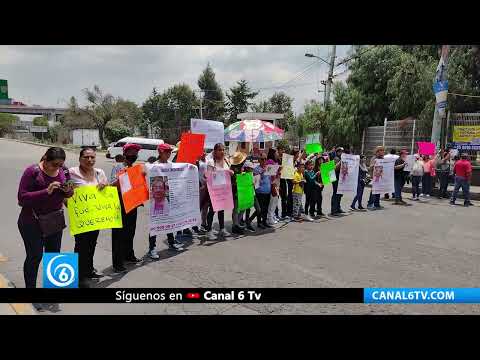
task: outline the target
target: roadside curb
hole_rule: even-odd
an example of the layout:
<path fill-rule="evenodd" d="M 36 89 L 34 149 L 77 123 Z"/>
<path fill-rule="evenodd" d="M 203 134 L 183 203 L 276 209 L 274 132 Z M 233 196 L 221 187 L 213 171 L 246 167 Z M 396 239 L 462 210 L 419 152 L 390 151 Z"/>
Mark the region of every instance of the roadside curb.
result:
<path fill-rule="evenodd" d="M 10 307 L 14 312 L 17 315 L 37 315 L 37 312 L 34 308 L 32 304 L 26 303 L 7 303 L 6 305 Z M 1 274 L 0 275 L 0 288 L 14 288 L 15 286 L 5 277 Z"/>
<path fill-rule="evenodd" d="M 479 201 L 480 201 L 480 193 L 477 193 L 470 191 L 470 200 Z M 435 188 L 431 190 L 433 191 L 432 192 L 431 196 L 434 197 L 438 196 L 440 193 L 439 189 Z M 402 193 L 412 193 L 412 188 L 410 187 L 403 187 L 402 189 Z M 460 191 L 457 196 L 457 199 L 463 199 L 463 193 L 464 192 Z M 451 194 L 453 190 L 451 186 L 449 186 L 449 194 Z M 371 190 L 372 185 L 367 185 L 366 188 L 370 188 Z"/>

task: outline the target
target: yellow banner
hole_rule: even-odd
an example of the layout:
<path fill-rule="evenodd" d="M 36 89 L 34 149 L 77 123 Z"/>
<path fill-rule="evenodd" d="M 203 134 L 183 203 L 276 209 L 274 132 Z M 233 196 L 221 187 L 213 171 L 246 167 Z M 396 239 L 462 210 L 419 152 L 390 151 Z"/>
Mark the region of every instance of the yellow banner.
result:
<path fill-rule="evenodd" d="M 453 142 L 467 142 L 465 143 L 473 142 L 475 138 L 476 139 L 480 139 L 480 126 L 454 126 L 453 129 Z"/>
<path fill-rule="evenodd" d="M 82 186 L 75 189 L 74 194 L 68 201 L 68 211 L 70 222 L 70 232 L 72 236 L 78 234 L 96 230 L 115 228 L 122 228 L 122 223 L 121 208 L 117 188 L 112 186 L 107 186 L 100 192 L 96 186 Z"/>

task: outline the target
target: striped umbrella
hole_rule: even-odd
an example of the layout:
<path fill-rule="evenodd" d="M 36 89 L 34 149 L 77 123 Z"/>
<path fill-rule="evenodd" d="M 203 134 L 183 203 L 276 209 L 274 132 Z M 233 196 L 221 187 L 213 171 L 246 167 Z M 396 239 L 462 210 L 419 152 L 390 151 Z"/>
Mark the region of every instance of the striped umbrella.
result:
<path fill-rule="evenodd" d="M 267 121 L 257 120 L 243 120 L 232 124 L 225 129 L 225 141 L 248 142 L 261 142 L 274 141 L 282 139 L 285 131 L 275 126 L 271 123 Z"/>

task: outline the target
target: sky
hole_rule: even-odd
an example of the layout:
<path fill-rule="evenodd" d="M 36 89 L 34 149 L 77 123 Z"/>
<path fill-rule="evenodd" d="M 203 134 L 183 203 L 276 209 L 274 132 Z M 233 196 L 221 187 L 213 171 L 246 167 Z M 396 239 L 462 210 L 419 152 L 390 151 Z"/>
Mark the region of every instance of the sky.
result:
<path fill-rule="evenodd" d="M 75 96 L 81 105 L 86 104 L 81 89 L 92 88 L 96 83 L 104 92 L 133 101 L 141 105 L 155 86 L 160 92 L 178 83 L 185 83 L 198 90 L 197 81 L 203 69 L 210 63 L 216 75 L 216 79 L 224 91 L 235 85 L 237 81 L 243 79 L 247 80 L 251 88 L 261 92 L 253 101 L 257 102 L 267 99 L 276 91 L 283 91 L 294 99 L 293 107 L 296 114 L 301 113 L 305 103 L 312 99 L 323 101 L 323 93 L 318 93 L 318 89 L 324 90 L 319 81 L 327 79 L 328 65 L 318 59 L 305 57 L 305 53 L 312 53 L 329 61 L 330 45 L 299 45 L 287 46 L 283 45 L 267 46 L 218 45 L 146 46 L 74 46 L 62 45 L 0 46 L 0 79 L 8 79 L 9 97 L 30 105 L 54 106 L 63 107 L 71 96 Z M 339 45 L 337 49 L 337 62 L 348 56 L 351 45 Z M 343 73 L 334 79 L 343 82 L 348 75 L 345 66 L 338 66 L 333 73 Z"/>

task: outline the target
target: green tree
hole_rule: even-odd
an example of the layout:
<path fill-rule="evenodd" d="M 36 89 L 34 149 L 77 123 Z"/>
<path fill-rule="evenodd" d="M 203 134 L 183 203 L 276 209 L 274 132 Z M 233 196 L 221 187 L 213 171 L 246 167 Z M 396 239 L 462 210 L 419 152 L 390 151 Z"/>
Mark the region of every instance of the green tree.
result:
<path fill-rule="evenodd" d="M 204 119 L 218 120 L 222 120 L 225 112 L 225 107 L 224 96 L 221 88 L 217 82 L 215 78 L 215 74 L 209 63 L 207 66 L 200 76 L 197 83 L 199 87 L 203 92 L 202 105 L 202 115 Z"/>
<path fill-rule="evenodd" d="M 189 86 L 185 84 L 180 84 L 172 87 L 160 94 L 154 89 L 151 95 L 142 105 L 143 115 L 145 124 L 150 125 L 155 128 L 156 132 L 165 140 L 172 142 L 178 141 L 180 134 L 189 128 L 190 120 L 197 114 L 195 109 L 200 104 L 195 94 Z"/>
<path fill-rule="evenodd" d="M 255 98 L 259 93 L 251 90 L 246 80 L 241 80 L 237 82 L 237 85 L 231 88 L 229 93 L 227 93 L 227 102 L 228 124 L 233 123 L 237 121 L 237 115 L 244 112 L 247 112 L 249 108 L 252 104 L 250 100 Z"/>
<path fill-rule="evenodd" d="M 125 137 L 132 136 L 134 133 L 133 128 L 132 128 L 128 126 L 120 119 L 115 119 L 110 122 L 109 122 L 105 128 L 105 134 L 106 138 L 113 142 Z"/>
<path fill-rule="evenodd" d="M 40 117 L 35 117 L 33 120 L 33 125 L 36 126 L 48 126 L 48 118 L 45 116 L 38 116 Z"/>
<path fill-rule="evenodd" d="M 4 113 L 0 113 L 0 136 L 2 137 L 6 135 L 8 133 L 12 133 L 14 128 L 13 126 L 19 121 L 19 117 L 15 115 Z"/>
<path fill-rule="evenodd" d="M 268 112 L 284 114 L 284 118 L 276 122 L 279 127 L 288 131 L 289 125 L 291 123 L 295 120 L 294 115 L 292 109 L 293 98 L 289 97 L 283 92 L 275 92 L 267 101 L 262 101 L 257 104 L 253 104 L 251 107 L 254 112 Z"/>

